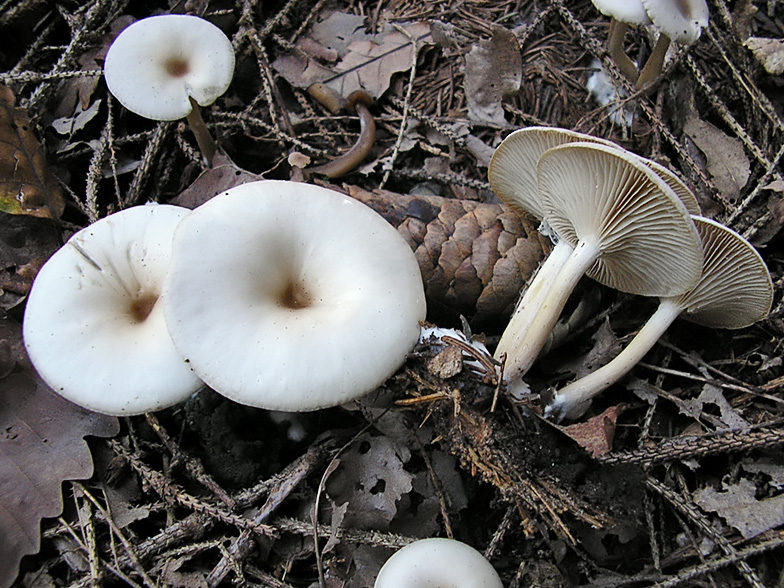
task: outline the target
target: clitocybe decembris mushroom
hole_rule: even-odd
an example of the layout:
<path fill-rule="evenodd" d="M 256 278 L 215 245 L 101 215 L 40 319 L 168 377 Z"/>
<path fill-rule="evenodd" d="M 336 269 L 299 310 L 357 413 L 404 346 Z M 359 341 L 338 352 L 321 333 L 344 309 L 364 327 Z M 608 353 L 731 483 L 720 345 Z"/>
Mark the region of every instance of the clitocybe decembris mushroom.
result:
<path fill-rule="evenodd" d="M 170 262 L 172 236 L 177 225 L 190 211 L 181 207 L 151 204 L 127 209 L 104 218 L 74 234 L 42 267 L 35 280 L 27 301 L 23 325 L 24 344 L 36 369 L 48 385 L 67 399 L 88 409 L 112 415 L 130 415 L 157 410 L 181 402 L 203 385 L 175 349 L 167 330 L 159 297 Z"/>
<path fill-rule="evenodd" d="M 650 20 L 659 31 L 660 35 L 638 77 L 636 83 L 636 87 L 641 88 L 661 74 L 666 53 L 671 41 L 687 45 L 693 44 L 699 37 L 703 29 L 707 27 L 709 20 L 709 10 L 705 0 L 642 0 L 643 5 Z"/>
<path fill-rule="evenodd" d="M 502 588 L 503 585 L 496 571 L 483 555 L 469 545 L 455 540 L 442 538 L 431 538 L 415 541 L 405 546 L 392 555 L 382 567 L 373 588 Z"/>
<path fill-rule="evenodd" d="M 221 30 L 210 22 L 195 16 L 170 14 L 145 18 L 130 25 L 119 34 L 108 50 L 104 66 L 104 74 L 109 91 L 129 110 L 146 118 L 165 121 L 186 118 L 208 163 L 212 160 L 217 147 L 200 114 L 199 106 L 208 106 L 226 91 L 232 81 L 235 58 L 231 42 Z"/>
<path fill-rule="evenodd" d="M 242 404 L 284 411 L 305 411 L 341 404 L 375 389 L 400 366 L 417 341 L 426 310 L 422 279 L 414 254 L 404 239 L 382 217 L 363 204 L 336 192 L 308 184 L 270 180 L 241 185 L 221 194 L 194 210 L 179 226 L 174 238 L 172 268 L 164 289 L 165 314 L 174 343 L 198 375 L 216 391 Z"/>
<path fill-rule="evenodd" d="M 730 229 L 712 220 L 701 217 L 693 217 L 703 245 L 704 259 L 702 274 L 697 284 L 687 292 L 678 296 L 662 298 L 657 310 L 623 351 L 607 364 L 556 392 L 545 410 L 545 414 L 558 420 L 577 418 L 587 410 L 592 398 L 623 377 L 653 346 L 673 321 L 679 316 L 704 326 L 733 329 L 746 327 L 763 318 L 769 312 L 772 301 L 773 287 L 767 267 L 755 249 L 742 237 Z"/>
<path fill-rule="evenodd" d="M 552 280 L 529 328 L 504 332 L 495 353 L 497 359 L 506 354 L 505 375 L 509 382 L 521 378 L 532 365 L 573 289 L 584 273 L 603 284 L 628 293 L 656 296 L 669 296 L 682 293 L 697 283 L 702 265 L 702 252 L 698 234 L 685 207 L 665 182 L 638 158 L 620 149 L 594 143 L 566 143 L 548 150 L 540 157 L 537 169 L 539 196 L 545 218 L 559 238 L 559 246 L 569 251 L 558 269 L 547 274 Z M 538 288 L 539 273 L 529 288 Z"/>

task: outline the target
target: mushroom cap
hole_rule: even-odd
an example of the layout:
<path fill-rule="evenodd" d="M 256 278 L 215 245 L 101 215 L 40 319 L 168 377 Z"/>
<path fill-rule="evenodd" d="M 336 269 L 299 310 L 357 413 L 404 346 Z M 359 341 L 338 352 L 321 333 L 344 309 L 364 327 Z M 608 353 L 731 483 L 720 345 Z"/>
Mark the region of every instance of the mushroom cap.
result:
<path fill-rule="evenodd" d="M 692 322 L 710 327 L 733 329 L 746 327 L 765 317 L 770 310 L 773 297 L 773 286 L 769 272 L 760 255 L 748 241 L 731 229 L 711 219 L 696 216 L 692 218 L 703 242 L 704 258 L 702 276 L 694 288 L 680 297 L 680 304 L 684 309 L 680 316 Z"/>
<path fill-rule="evenodd" d="M 494 568 L 482 554 L 467 544 L 454 540 L 442 538 L 430 538 L 415 541 L 405 546 L 393 554 L 382 567 L 375 581 L 374 588 L 502 588 L 503 584 Z"/>
<path fill-rule="evenodd" d="M 167 330 L 159 295 L 169 267 L 172 237 L 176 226 L 190 211 L 181 207 L 151 204 L 127 209 L 104 218 L 74 234 L 41 268 L 28 297 L 23 324 L 24 343 L 33 364 L 44 381 L 59 394 L 85 408 L 111 415 L 132 415 L 156 410 L 181 402 L 203 385 L 175 349 Z"/>
<path fill-rule="evenodd" d="M 150 17 L 135 22 L 123 30 L 108 49 L 104 66 L 104 74 L 109 91 L 129 110 L 144 117 L 156 120 L 176 120 L 187 116 L 192 110 L 191 97 L 202 107 L 211 104 L 226 91 L 232 80 L 234 67 L 234 51 L 230 41 L 218 27 L 198 16 L 170 14 Z"/>
<path fill-rule="evenodd" d="M 650 296 L 674 296 L 685 292 L 697 282 L 702 268 L 702 249 L 697 231 L 685 207 L 664 181 L 637 157 L 617 148 L 587 142 L 566 144 L 549 150 L 541 156 L 537 169 L 539 191 L 546 218 L 555 232 L 575 247 L 580 240 L 601 248 L 601 255 L 587 273 L 590 277 L 610 287 L 629 293 Z"/>
<path fill-rule="evenodd" d="M 698 202 L 694 194 L 678 176 L 668 168 L 653 160 L 640 157 L 640 160 L 651 169 L 668 185 L 691 215 L 696 216 L 701 215 L 701 210 Z"/>
<path fill-rule="evenodd" d="M 400 366 L 417 341 L 426 308 L 422 279 L 413 251 L 395 229 L 369 207 L 337 192 L 309 184 L 271 180 L 243 184 L 219 195 L 193 211 L 179 226 L 174 238 L 172 268 L 164 289 L 165 313 L 172 338 L 195 372 L 216 391 L 242 404 L 275 410 L 306 411 L 340 404 L 377 388 Z"/>
<path fill-rule="evenodd" d="M 488 170 L 488 178 L 493 190 L 500 199 L 519 214 L 524 213 L 532 215 L 538 219 L 542 219 L 544 214 L 538 194 L 536 168 L 539 159 L 544 152 L 553 147 L 572 142 L 594 142 L 619 149 L 614 143 L 600 138 L 557 127 L 529 127 L 515 131 L 506 137 L 493 154 Z"/>
<path fill-rule="evenodd" d="M 595 7 L 603 14 L 616 20 L 627 24 L 640 25 L 649 25 L 651 22 L 641 0 L 591 0 Z"/>
<path fill-rule="evenodd" d="M 708 26 L 709 18 L 709 10 L 705 0 L 641 0 L 648 16 L 652 22 L 661 32 L 674 41 L 685 44 L 693 44 L 699 37 L 703 29 Z"/>

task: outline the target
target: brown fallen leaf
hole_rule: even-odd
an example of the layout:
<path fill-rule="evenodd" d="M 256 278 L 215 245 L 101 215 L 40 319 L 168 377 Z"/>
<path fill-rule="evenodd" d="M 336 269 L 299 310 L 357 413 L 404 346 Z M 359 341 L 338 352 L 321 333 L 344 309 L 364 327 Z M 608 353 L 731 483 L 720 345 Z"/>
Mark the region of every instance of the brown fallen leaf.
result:
<path fill-rule="evenodd" d="M 784 41 L 778 39 L 758 37 L 750 37 L 743 44 L 751 51 L 767 72 L 773 75 L 781 75 L 784 71 Z"/>
<path fill-rule="evenodd" d="M 784 524 L 784 495 L 760 499 L 756 499 L 756 486 L 751 480 L 742 479 L 738 482 L 727 486 L 721 492 L 711 487 L 701 488 L 694 493 L 694 502 L 706 511 L 715 512 L 720 516 L 731 526 L 740 532 L 745 539 L 750 539 L 768 530 Z"/>
<path fill-rule="evenodd" d="M 66 205 L 60 187 L 48 168 L 44 149 L 33 133 L 29 117 L 26 109 L 15 107 L 16 100 L 13 92 L 7 86 L 0 86 L 0 211 L 13 214 L 22 214 L 55 219 L 61 216 Z"/>
<path fill-rule="evenodd" d="M 412 63 L 415 42 L 418 47 L 432 42 L 429 24 L 422 22 L 382 24 L 379 32 L 368 36 L 356 22 L 356 18 L 346 15 L 338 16 L 334 14 L 313 26 L 307 46 L 295 54 L 280 56 L 271 66 L 293 86 L 304 89 L 317 82 L 323 83 L 341 96 L 346 97 L 355 90 L 363 90 L 376 99 L 386 91 L 394 73 L 408 70 Z M 341 58 L 337 62 L 328 66 L 323 65 L 310 56 L 315 53 L 312 47 L 320 44 L 326 52 L 332 50 Z"/>
<path fill-rule="evenodd" d="M 594 458 L 603 456 L 611 451 L 617 419 L 625 411 L 625 405 L 621 404 L 609 408 L 601 414 L 591 418 L 587 421 L 566 426 L 559 426 L 558 428 L 582 447 Z"/>
<path fill-rule="evenodd" d="M 505 127 L 509 126 L 504 114 L 502 103 L 503 98 L 517 94 L 522 80 L 522 57 L 519 43 L 514 33 L 500 26 L 494 26 L 491 39 L 485 40 L 474 46 L 465 59 L 465 88 L 469 119 L 479 122 Z"/>
<path fill-rule="evenodd" d="M 0 586 L 10 586 L 17 574 L 19 562 L 23 556 L 37 552 L 40 544 L 40 522 L 42 518 L 60 515 L 63 508 L 61 485 L 63 481 L 89 478 L 93 471 L 93 464 L 88 446 L 83 438 L 88 435 L 107 437 L 117 434 L 119 427 L 117 419 L 85 410 L 61 398 L 44 385 L 28 366 L 26 358 L 21 357 L 21 328 L 10 320 L 5 320 L 0 334 L 16 351 L 15 358 L 18 369 L 0 381 L 0 562 Z"/>

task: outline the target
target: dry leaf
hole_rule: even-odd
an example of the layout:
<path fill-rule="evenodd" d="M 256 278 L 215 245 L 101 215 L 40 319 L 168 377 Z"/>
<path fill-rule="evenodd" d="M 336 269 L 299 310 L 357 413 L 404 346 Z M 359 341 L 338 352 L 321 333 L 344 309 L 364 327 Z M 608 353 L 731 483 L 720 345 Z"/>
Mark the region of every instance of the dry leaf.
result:
<path fill-rule="evenodd" d="M 502 103 L 503 98 L 516 94 L 519 90 L 522 79 L 522 60 L 519 43 L 514 33 L 500 26 L 494 26 L 492 38 L 481 42 L 472 48 L 465 60 L 465 88 L 469 119 L 479 122 L 505 127 L 509 125 L 505 118 Z"/>
<path fill-rule="evenodd" d="M 213 159 L 213 167 L 207 169 L 200 174 L 192 184 L 171 201 L 172 204 L 193 209 L 209 200 L 218 194 L 241 184 L 264 179 L 260 176 L 247 171 L 234 164 L 225 154 L 218 152 Z"/>
<path fill-rule="evenodd" d="M 349 503 L 344 522 L 346 526 L 367 529 L 385 530 L 397 512 L 397 501 L 405 494 L 411 491 L 413 476 L 404 469 L 404 464 L 395 449 L 395 444 L 383 436 L 372 436 L 366 433 L 357 439 L 355 443 L 342 455 L 340 467 L 329 479 L 326 484 L 328 495 L 336 504 Z"/>
<path fill-rule="evenodd" d="M 717 406 L 720 412 L 720 421 L 726 425 L 728 430 L 748 430 L 750 427 L 749 423 L 731 406 L 724 396 L 721 388 L 709 384 L 705 384 L 699 396 L 695 399 L 684 399 L 679 406 L 680 412 L 698 420 L 705 409 L 705 404 L 711 404 Z"/>
<path fill-rule="evenodd" d="M 710 123 L 701 119 L 693 109 L 687 116 L 683 130 L 705 156 L 707 169 L 716 187 L 728 200 L 733 201 L 737 200 L 750 175 L 750 165 L 741 141 L 737 138 L 731 137 Z"/>
<path fill-rule="evenodd" d="M 747 48 L 751 50 L 755 57 L 762 65 L 767 72 L 773 75 L 781 75 L 784 71 L 784 41 L 777 39 L 757 37 L 750 37 L 743 43 Z"/>
<path fill-rule="evenodd" d="M 0 381 L 0 560 L 4 564 L 0 570 L 0 586 L 9 586 L 16 576 L 19 562 L 24 555 L 37 552 L 39 548 L 39 526 L 41 518 L 57 516 L 62 510 L 61 483 L 66 480 L 89 478 L 92 474 L 93 464 L 88 447 L 83 438 L 88 435 L 107 437 L 115 435 L 119 431 L 118 419 L 87 411 L 54 394 L 29 370 L 15 372 Z"/>
<path fill-rule="evenodd" d="M 26 109 L 15 107 L 15 96 L 9 88 L 0 85 L 0 211 L 13 214 L 21 214 L 58 219 L 65 209 L 65 202 L 59 185 L 48 169 L 44 149 L 34 135 Z"/>
<path fill-rule="evenodd" d="M 345 97 L 355 90 L 365 90 L 374 98 L 381 96 L 389 86 L 392 74 L 410 69 L 414 53 L 414 43 L 419 47 L 432 41 L 429 24 L 421 22 L 390 24 L 381 25 L 380 33 L 368 36 L 359 25 L 357 18 L 346 15 L 338 16 L 334 14 L 314 26 L 308 43 L 329 44 L 324 50 L 334 50 L 341 59 L 329 68 L 309 56 L 307 51 L 279 57 L 271 65 L 293 86 L 304 89 L 317 82 L 322 82 L 339 94 Z"/>
<path fill-rule="evenodd" d="M 718 513 L 728 524 L 740 532 L 745 539 L 750 539 L 768 530 L 784 524 L 784 495 L 758 500 L 756 496 L 756 487 L 750 480 L 742 479 L 738 483 L 727 486 L 724 492 L 719 492 L 712 487 L 708 487 L 697 490 L 694 494 L 694 502 L 705 510 Z"/>
<path fill-rule="evenodd" d="M 625 410 L 625 405 L 621 404 L 609 408 L 601 414 L 594 417 L 583 423 L 578 423 L 559 428 L 588 452 L 594 458 L 604 455 L 611 451 L 617 419 Z"/>

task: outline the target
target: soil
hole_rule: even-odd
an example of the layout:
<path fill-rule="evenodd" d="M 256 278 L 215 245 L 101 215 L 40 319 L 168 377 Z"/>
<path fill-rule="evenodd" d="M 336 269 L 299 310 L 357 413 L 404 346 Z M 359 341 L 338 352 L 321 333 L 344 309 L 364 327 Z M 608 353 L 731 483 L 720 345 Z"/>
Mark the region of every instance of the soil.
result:
<path fill-rule="evenodd" d="M 154 1 L 93 0 L 89 3 L 28 1 L 0 3 L 0 77 L 26 111 L 66 205 L 56 220 L 1 214 L 0 239 L 21 256 L 5 265 L 0 301 L 8 317 L 19 321 L 32 276 L 60 239 L 116 210 L 150 201 L 195 205 L 239 179 L 304 179 L 350 193 L 373 193 L 402 234 L 417 219 L 425 224 L 446 219 L 450 200 L 464 202 L 459 214 L 475 214 L 475 206 L 500 204 L 487 183 L 487 156 L 512 129 L 534 125 L 562 127 L 612 140 L 677 172 L 694 192 L 706 216 L 725 223 L 755 244 L 770 269 L 776 293 L 769 317 L 741 331 L 720 331 L 678 321 L 628 378 L 607 391 L 573 429 L 547 420 L 540 409 L 548 390 L 617 352 L 655 308 L 655 303 L 582 282 L 566 314 L 581 300 L 594 300 L 589 317 L 575 325 L 526 377 L 532 393 L 520 397 L 504 389 L 491 357 L 474 348 L 423 341 L 386 385 L 350 405 L 295 416 L 241 406 L 206 389 L 184 404 L 152 415 L 121 419 L 121 433 L 111 440 L 91 439 L 96 465 L 93 479 L 63 484 L 63 517 L 43 521 L 41 553 L 25 557 L 15 587 L 118 585 L 198 587 L 221 585 L 350 588 L 372 587 L 376 572 L 394 550 L 420 537 L 447 536 L 469 543 L 487 555 L 506 586 L 782 586 L 784 521 L 772 516 L 752 534 L 743 523 L 762 516 L 782 497 L 782 264 L 782 76 L 768 71 L 744 44 L 749 38 L 783 39 L 784 8 L 780 2 L 712 0 L 710 26 L 692 47 L 678 46 L 655 85 L 637 92 L 604 52 L 609 21 L 586 0 L 446 0 L 434 2 Z M 129 113 L 110 97 L 99 73 L 104 54 L 116 32 L 129 20 L 168 11 L 197 13 L 221 27 L 234 42 L 237 61 L 233 85 L 203 115 L 223 151 L 221 175 L 202 176 L 200 189 L 183 193 L 207 167 L 184 121 L 157 123 Z M 308 174 L 302 155 L 319 164 L 348 151 L 360 134 L 355 113 L 331 113 L 275 67 L 277 58 L 300 54 L 313 25 L 331 12 L 360 17 L 366 32 L 382 31 L 385 24 L 429 23 L 434 35 L 418 46 L 414 68 L 381 65 L 377 77 L 390 83 L 369 108 L 378 125 L 374 147 L 362 163 L 340 179 Z M 490 313 L 476 308 L 481 288 L 451 289 L 429 282 L 430 321 L 467 332 L 493 349 L 509 315 L 509 301 Z M 517 44 L 507 68 L 520 67 L 516 91 L 479 98 L 467 92 L 467 56 L 481 44 L 492 57 L 491 41 Z M 604 65 L 616 85 L 633 94 L 622 102 L 634 118 L 630 127 L 619 125 L 585 90 L 594 59 Z M 650 30 L 639 28 L 626 34 L 626 52 L 643 59 L 651 48 Z M 509 83 L 502 66 L 474 53 L 502 86 Z M 546 239 L 531 235 L 533 267 L 549 247 Z M 732 503 L 733 491 L 752 481 L 753 499 Z M 52 196 L 33 203 L 42 216 L 59 208 Z M 704 499 L 706 488 L 730 499 L 713 509 Z M 109 510 L 96 509 L 83 496 L 86 488 Z"/>

